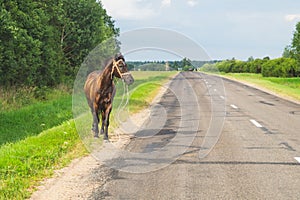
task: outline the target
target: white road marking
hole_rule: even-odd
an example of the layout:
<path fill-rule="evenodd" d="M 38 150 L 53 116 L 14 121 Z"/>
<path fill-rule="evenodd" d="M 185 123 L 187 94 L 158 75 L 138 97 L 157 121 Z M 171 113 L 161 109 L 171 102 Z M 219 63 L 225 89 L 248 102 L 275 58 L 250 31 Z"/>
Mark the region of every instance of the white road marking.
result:
<path fill-rule="evenodd" d="M 238 109 L 238 107 L 233 104 L 230 105 L 230 106 L 235 109 Z"/>
<path fill-rule="evenodd" d="M 294 157 L 294 159 L 298 161 L 300 164 L 300 157 Z"/>
<path fill-rule="evenodd" d="M 225 97 L 224 96 L 220 96 L 220 98 L 225 99 Z"/>
<path fill-rule="evenodd" d="M 256 121 L 257 120 L 252 119 L 250 120 L 256 127 L 260 128 L 264 127 Z"/>

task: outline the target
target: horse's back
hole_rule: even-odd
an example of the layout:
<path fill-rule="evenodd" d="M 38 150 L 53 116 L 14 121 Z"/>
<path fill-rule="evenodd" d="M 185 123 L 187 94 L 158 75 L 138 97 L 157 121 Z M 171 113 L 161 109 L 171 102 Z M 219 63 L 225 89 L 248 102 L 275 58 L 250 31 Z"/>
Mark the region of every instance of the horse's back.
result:
<path fill-rule="evenodd" d="M 96 92 L 97 92 L 97 87 L 96 89 L 97 84 L 96 81 L 97 83 L 97 78 L 101 73 L 103 71 L 94 71 L 92 72 L 88 75 L 84 86 L 84 90 L 86 97 L 89 102 L 91 102 L 94 97 Z"/>
<path fill-rule="evenodd" d="M 95 83 L 97 79 L 97 77 L 101 75 L 102 71 L 97 70 L 99 71 L 94 71 L 90 73 L 87 77 L 84 88 L 86 89 L 90 89 L 94 84 L 95 86 Z"/>

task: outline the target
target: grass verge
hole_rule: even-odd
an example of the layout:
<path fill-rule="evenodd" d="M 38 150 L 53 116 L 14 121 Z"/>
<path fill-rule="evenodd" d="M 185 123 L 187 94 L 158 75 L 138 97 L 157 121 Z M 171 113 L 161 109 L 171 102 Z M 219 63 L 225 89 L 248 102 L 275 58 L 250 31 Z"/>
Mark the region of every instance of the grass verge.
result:
<path fill-rule="evenodd" d="M 38 134 L 43 131 L 58 125 L 62 122 L 72 118 L 72 110 L 71 112 L 72 104 L 72 96 L 69 94 L 65 94 L 64 96 L 60 96 L 54 100 L 38 102 L 28 106 L 26 106 L 16 110 L 12 110 L 4 111 L 0 112 L 0 145 L 7 143 L 13 143 L 24 139 L 29 136 L 33 136 Z"/>
<path fill-rule="evenodd" d="M 129 108 L 131 113 L 135 113 L 149 106 L 152 101 L 159 91 L 162 86 L 169 80 L 168 78 L 175 75 L 177 73 L 171 72 L 160 72 L 159 76 L 154 74 L 158 72 L 136 72 L 132 74 L 134 75 L 132 76 L 137 77 L 135 81 L 134 89 L 130 92 L 130 103 Z"/>
<path fill-rule="evenodd" d="M 226 74 L 222 74 L 222 76 L 240 81 L 252 84 L 256 86 L 273 92 L 283 97 L 291 99 L 291 100 L 300 101 L 300 78 L 284 78 L 268 77 L 264 77 L 263 78 L 261 74 L 241 73 L 230 73 Z"/>
<path fill-rule="evenodd" d="M 20 110 L 11 110 L 4 113 L 5 119 L 1 121 L 0 127 L 7 127 L 1 133 L 2 143 L 0 147 L 0 199 L 25 199 L 29 197 L 41 180 L 52 175 L 54 170 L 61 168 L 69 164 L 72 159 L 83 156 L 88 153 L 79 136 L 76 130 L 74 120 L 66 121 L 57 127 L 57 121 L 63 121 L 67 118 L 71 118 L 67 113 L 71 113 L 70 102 L 72 105 L 70 97 L 65 96 L 53 101 L 35 103 Z M 148 106 L 159 90 L 162 84 L 166 82 L 176 72 L 135 72 L 133 75 L 135 79 L 135 83 L 131 87 L 132 89 L 130 102 L 133 101 L 130 105 L 132 110 L 136 112 Z M 25 123 L 30 123 L 34 120 L 35 124 L 30 124 L 23 135 L 18 137 L 18 132 L 21 132 Z M 52 128 L 45 130 L 46 124 L 50 126 L 56 126 Z M 9 139 L 4 139 L 11 134 L 16 134 Z M 66 103 L 63 107 L 59 99 Z M 39 115 L 42 111 L 42 116 L 35 117 L 35 115 Z M 48 121 L 56 121 L 51 125 Z M 20 120 L 13 120 L 18 116 Z M 41 124 L 45 124 L 42 127 L 42 131 L 40 128 Z M 121 97 L 116 96 L 117 99 Z"/>
<path fill-rule="evenodd" d="M 73 158 L 84 155 L 86 151 L 83 145 L 79 145 L 81 141 L 78 136 L 73 121 L 71 120 L 51 129 L 44 131 L 37 136 L 28 137 L 26 139 L 16 143 L 12 143 L 1 146 L 0 151 L 0 167 L 1 171 L 0 194 L 1 194 L 0 199 L 23 199 L 28 198 L 33 191 L 33 186 L 35 185 L 46 176 L 52 175 L 54 169 L 61 168 L 70 162 Z"/>

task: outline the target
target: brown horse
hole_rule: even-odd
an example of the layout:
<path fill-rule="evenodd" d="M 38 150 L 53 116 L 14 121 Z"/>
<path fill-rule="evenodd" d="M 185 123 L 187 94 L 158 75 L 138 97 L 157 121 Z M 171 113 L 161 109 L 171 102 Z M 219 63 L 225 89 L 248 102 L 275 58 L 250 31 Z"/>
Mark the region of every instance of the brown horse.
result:
<path fill-rule="evenodd" d="M 132 76 L 128 71 L 124 58 L 120 53 L 113 58 L 108 61 L 106 67 L 101 71 L 95 71 L 89 74 L 85 83 L 84 88 L 85 94 L 90 108 L 93 116 L 92 130 L 94 134 L 94 137 L 99 137 L 99 131 L 98 126 L 99 122 L 99 115 L 101 112 L 102 121 L 101 134 L 104 134 L 104 140 L 108 140 L 108 133 L 109 119 L 110 113 L 112 109 L 112 104 L 113 100 L 116 90 L 115 85 L 113 81 L 114 77 L 120 78 L 128 85 L 133 84 L 134 80 Z"/>

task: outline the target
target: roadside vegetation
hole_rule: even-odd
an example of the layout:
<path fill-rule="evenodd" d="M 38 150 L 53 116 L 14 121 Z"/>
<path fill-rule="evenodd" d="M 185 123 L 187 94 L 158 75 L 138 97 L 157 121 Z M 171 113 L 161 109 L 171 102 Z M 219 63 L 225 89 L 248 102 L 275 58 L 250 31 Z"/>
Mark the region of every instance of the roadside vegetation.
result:
<path fill-rule="evenodd" d="M 274 93 L 282 97 L 286 98 L 300 102 L 300 78 L 290 78 L 268 77 L 264 77 L 260 74 L 246 73 L 221 73 L 220 75 L 231 79 L 250 84 L 260 88 L 265 89 Z"/>
<path fill-rule="evenodd" d="M 138 72 L 134 71 L 136 72 L 132 72 L 133 76 L 136 77 L 133 85 L 136 89 L 132 90 L 130 94 L 130 101 L 129 108 L 131 113 L 135 113 L 143 109 L 147 108 L 153 99 L 157 94 L 161 88 L 161 87 L 170 79 L 165 77 L 170 77 L 174 76 L 177 72 L 176 71 L 170 72 L 156 72 L 154 71 L 150 72 L 140 71 L 142 72 Z"/>
<path fill-rule="evenodd" d="M 282 57 L 282 58 L 271 59 L 268 57 L 261 59 L 254 59 L 251 57 L 246 61 L 242 61 L 234 59 L 218 62 L 214 64 L 206 64 L 201 68 L 201 71 L 210 72 L 233 73 L 249 73 L 260 74 L 264 77 L 300 77 L 300 66 L 296 59 L 292 58 L 286 58 Z"/>
<path fill-rule="evenodd" d="M 288 98 L 292 100 L 300 101 L 300 69 L 298 64 L 295 59 L 289 58 L 280 58 L 271 60 L 267 59 L 258 59 L 251 61 L 246 62 L 234 60 L 229 60 L 220 62 L 213 64 L 206 64 L 199 70 L 207 73 L 212 73 L 216 74 L 232 79 L 242 82 L 248 83 L 256 86 L 263 89 L 266 89 L 280 96 Z"/>

